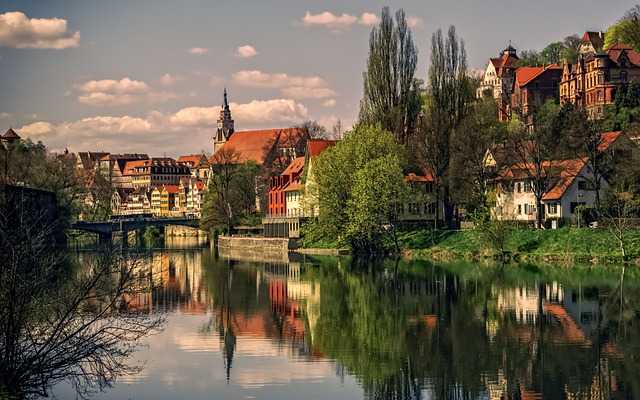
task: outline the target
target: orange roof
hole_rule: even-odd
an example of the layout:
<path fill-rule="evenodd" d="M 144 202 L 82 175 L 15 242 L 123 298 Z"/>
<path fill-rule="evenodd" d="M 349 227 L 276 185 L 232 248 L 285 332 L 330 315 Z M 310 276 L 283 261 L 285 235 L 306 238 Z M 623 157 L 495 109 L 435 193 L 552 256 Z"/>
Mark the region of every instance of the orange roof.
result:
<path fill-rule="evenodd" d="M 315 157 L 321 153 L 327 148 L 335 145 L 337 142 L 336 140 L 316 139 L 310 139 L 307 143 L 307 149 L 306 154 L 311 157 Z"/>
<path fill-rule="evenodd" d="M 545 67 L 521 67 L 516 70 L 516 81 L 519 86 L 524 86 L 526 85 L 540 76 L 548 70 L 562 70 L 562 67 L 556 64 L 552 64 Z"/>
<path fill-rule="evenodd" d="M 281 175 L 292 175 L 296 173 L 300 173 L 303 169 L 304 165 L 305 157 L 297 157 L 291 162 L 287 168 L 283 171 Z"/>
<path fill-rule="evenodd" d="M 187 164 L 192 167 L 196 167 L 206 163 L 207 160 L 205 155 L 203 154 L 193 154 L 191 155 L 186 155 L 180 156 L 177 160 L 178 163 L 183 163 Z"/>
<path fill-rule="evenodd" d="M 298 191 L 302 189 L 302 185 L 298 182 L 297 181 L 292 183 L 288 184 L 284 190 L 286 192 Z"/>
<path fill-rule="evenodd" d="M 232 149 L 239 154 L 238 162 L 243 163 L 249 161 L 254 161 L 259 164 L 264 164 L 270 152 L 276 144 L 283 147 L 294 147 L 295 142 L 302 137 L 302 131 L 297 128 L 285 128 L 283 129 L 269 129 L 263 130 L 241 131 L 233 133 L 222 148 L 227 149 Z"/>
<path fill-rule="evenodd" d="M 598 151 L 604 151 L 608 149 L 613 143 L 617 141 L 618 138 L 622 135 L 622 131 L 615 131 L 611 132 L 601 133 L 601 140 L 599 144 L 598 145 Z"/>
<path fill-rule="evenodd" d="M 571 186 L 586 164 L 585 159 L 575 159 L 573 160 L 563 160 L 549 163 L 550 168 L 557 168 L 559 175 L 550 190 L 544 195 L 542 200 L 546 201 L 553 200 L 557 200 L 561 199 L 567 189 Z"/>
<path fill-rule="evenodd" d="M 607 54 L 611 60 L 617 64 L 619 64 L 619 60 L 622 54 L 626 54 L 629 61 L 636 66 L 640 66 L 640 54 L 634 50 L 631 46 L 624 44 L 619 43 L 612 46 L 607 50 Z"/>
<path fill-rule="evenodd" d="M 431 182 L 435 181 L 433 176 L 430 172 L 426 172 L 425 175 L 417 175 L 414 173 L 410 173 L 404 177 L 406 183 L 407 182 Z"/>
<path fill-rule="evenodd" d="M 204 182 L 201 180 L 197 180 L 195 183 L 197 189 L 199 190 L 203 190 L 205 186 Z"/>
<path fill-rule="evenodd" d="M 177 185 L 163 185 L 163 187 L 166 192 L 174 194 L 179 192 L 179 189 Z"/>
<path fill-rule="evenodd" d="M 549 174 L 551 182 L 551 189 L 544 194 L 542 200 L 545 201 L 559 200 L 573 183 L 577 177 L 586 165 L 586 159 L 570 159 L 566 160 L 553 160 L 543 162 L 541 171 L 543 175 Z M 532 164 L 516 163 L 504 170 L 500 175 L 499 180 L 524 179 L 530 176 L 534 171 L 535 166 Z"/>
<path fill-rule="evenodd" d="M 135 169 L 139 167 L 142 167 L 147 165 L 152 161 L 150 160 L 135 160 L 133 161 L 127 161 L 125 165 L 124 171 L 124 175 L 133 175 L 136 173 Z"/>

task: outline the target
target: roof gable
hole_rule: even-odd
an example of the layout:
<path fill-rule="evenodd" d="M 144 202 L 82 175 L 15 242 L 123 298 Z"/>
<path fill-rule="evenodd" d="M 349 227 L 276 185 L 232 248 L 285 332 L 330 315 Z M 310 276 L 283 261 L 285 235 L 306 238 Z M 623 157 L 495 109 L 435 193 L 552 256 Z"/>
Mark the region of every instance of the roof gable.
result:
<path fill-rule="evenodd" d="M 231 149 L 238 154 L 238 162 L 243 163 L 249 161 L 253 161 L 259 164 L 264 164 L 267 160 L 268 156 L 275 146 L 283 148 L 289 145 L 293 146 L 303 137 L 303 131 L 297 128 L 287 128 L 283 129 L 270 129 L 262 130 L 240 131 L 233 133 L 226 143 L 220 149 Z"/>

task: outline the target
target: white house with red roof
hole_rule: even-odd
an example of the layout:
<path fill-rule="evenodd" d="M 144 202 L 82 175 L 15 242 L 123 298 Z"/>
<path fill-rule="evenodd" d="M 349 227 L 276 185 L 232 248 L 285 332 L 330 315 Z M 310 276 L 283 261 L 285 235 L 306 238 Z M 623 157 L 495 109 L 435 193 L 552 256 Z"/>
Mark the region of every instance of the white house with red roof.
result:
<path fill-rule="evenodd" d="M 581 205 L 594 206 L 596 199 L 596 193 L 592 186 L 594 175 L 586 159 L 569 159 L 565 160 L 552 160 L 542 164 L 542 173 L 547 183 L 547 188 L 542 198 L 542 203 L 545 220 L 574 220 L 576 216 L 576 208 Z M 498 219 L 532 222 L 536 221 L 536 200 L 533 187 L 534 166 L 518 163 L 505 168 L 500 174 L 497 180 L 496 197 L 496 204 L 494 208 L 494 216 Z M 608 186 L 607 181 L 602 179 L 600 190 L 600 196 L 602 199 Z"/>

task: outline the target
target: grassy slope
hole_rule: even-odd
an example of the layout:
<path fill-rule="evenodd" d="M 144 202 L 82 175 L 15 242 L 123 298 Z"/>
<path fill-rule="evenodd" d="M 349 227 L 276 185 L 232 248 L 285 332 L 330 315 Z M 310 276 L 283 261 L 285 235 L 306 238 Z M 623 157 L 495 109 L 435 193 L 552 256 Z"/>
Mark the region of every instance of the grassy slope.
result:
<path fill-rule="evenodd" d="M 509 250 L 515 253 L 524 255 L 545 256 L 604 257 L 609 256 L 617 257 L 621 255 L 617 242 L 608 231 L 602 230 L 567 228 L 555 230 L 534 230 L 524 229 L 515 231 L 509 242 Z M 439 232 L 433 234 L 428 230 L 415 230 L 401 233 L 401 240 L 405 248 L 411 250 L 428 250 L 432 252 L 447 252 L 457 255 L 473 255 L 482 253 L 482 246 L 477 239 L 475 231 Z M 629 234 L 628 253 L 634 256 L 640 255 L 640 230 L 634 230 Z"/>

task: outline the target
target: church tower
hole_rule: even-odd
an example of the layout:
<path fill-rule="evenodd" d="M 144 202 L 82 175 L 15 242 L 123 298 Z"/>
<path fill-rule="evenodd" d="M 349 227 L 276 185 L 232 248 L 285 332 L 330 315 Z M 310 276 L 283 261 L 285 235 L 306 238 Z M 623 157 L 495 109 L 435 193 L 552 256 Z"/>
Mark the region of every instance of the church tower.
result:
<path fill-rule="evenodd" d="M 213 139 L 213 153 L 215 154 L 226 142 L 234 132 L 234 121 L 231 116 L 231 113 L 228 101 L 226 87 L 224 90 L 224 98 L 219 117 L 217 123 L 217 128 L 216 133 Z"/>

